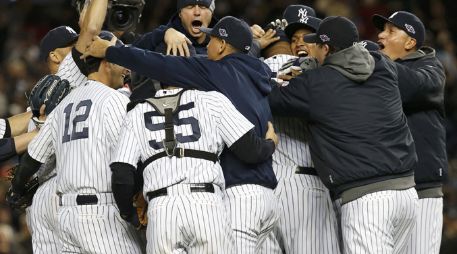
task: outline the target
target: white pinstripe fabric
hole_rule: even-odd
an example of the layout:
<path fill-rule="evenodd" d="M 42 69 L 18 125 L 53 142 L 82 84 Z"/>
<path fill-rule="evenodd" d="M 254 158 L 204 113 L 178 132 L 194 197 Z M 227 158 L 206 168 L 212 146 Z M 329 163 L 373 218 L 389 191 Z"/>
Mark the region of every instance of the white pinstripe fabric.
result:
<path fill-rule="evenodd" d="M 372 193 L 348 203 L 342 205 L 341 210 L 341 227 L 344 249 L 344 254 L 362 254 L 366 253 L 375 254 L 401 254 L 405 253 L 407 241 L 410 237 L 415 224 L 418 206 L 418 199 L 416 190 L 411 188 L 406 190 L 396 191 L 391 190 Z"/>
<path fill-rule="evenodd" d="M 60 253 L 58 248 L 59 244 L 58 237 L 58 219 L 57 215 L 58 207 L 58 198 L 56 194 L 56 178 L 48 181 L 46 180 L 56 173 L 55 168 L 55 156 L 45 162 L 37 173 L 37 175 L 42 183 L 34 196 L 34 201 L 31 206 L 31 210 L 34 213 L 27 213 L 27 217 L 32 223 L 28 226 L 32 233 L 32 242 L 34 253 Z M 60 65 L 56 75 L 60 76 L 63 79 L 67 79 L 73 87 L 78 87 L 83 85 L 88 79 L 82 74 L 71 56 L 71 51 L 64 59 Z M 35 129 L 35 124 L 30 120 L 29 127 L 29 131 Z"/>
<path fill-rule="evenodd" d="M 235 239 L 235 243 L 236 253 L 251 254 L 258 253 L 262 253 L 262 246 L 265 240 L 275 227 L 279 220 L 278 212 L 279 208 L 277 199 L 272 190 L 259 185 L 247 184 L 230 187 L 226 189 L 225 198 L 225 206 L 227 211 L 230 211 L 232 227 Z"/>
<path fill-rule="evenodd" d="M 6 119 L 0 119 L 0 138 L 3 138 L 5 134 L 6 130 Z"/>
<path fill-rule="evenodd" d="M 55 74 L 58 76 L 69 81 L 70 84 L 73 88 L 78 87 L 87 82 L 87 77 L 83 74 L 81 72 L 76 64 L 73 59 L 71 51 L 64 59 L 60 65 L 57 73 Z"/>
<path fill-rule="evenodd" d="M 188 184 L 207 183 L 213 183 L 217 190 L 224 189 L 224 180 L 221 166 L 218 162 L 214 163 L 207 160 L 188 157 L 179 158 L 175 157 L 164 157 L 153 162 L 144 169 L 144 196 L 148 192 L 167 187 L 168 196 L 155 198 L 149 202 L 148 212 L 149 220 L 147 231 L 147 253 L 233 253 L 233 236 L 230 226 L 230 220 L 223 205 L 220 190 L 217 194 L 203 193 L 189 193 Z M 203 151 L 220 154 L 226 145 L 230 146 L 254 126 L 240 113 L 236 109 L 227 97 L 217 92 L 205 92 L 193 90 L 183 91 L 180 102 L 180 110 L 174 124 L 175 135 L 190 137 L 198 133 L 199 137 L 192 141 L 179 143 L 178 147 Z M 153 130 L 147 128 L 145 123 L 146 119 L 156 126 L 161 126 L 164 122 L 164 116 L 155 115 L 156 111 L 154 107 L 146 102 L 138 105 L 128 113 L 123 127 L 124 131 L 116 150 L 113 162 L 121 162 L 136 166 L 138 159 L 144 161 L 155 154 L 162 152 L 163 148 L 155 149 L 150 142 L 161 143 L 165 136 L 164 128 Z M 159 90 L 155 96 L 164 96 L 176 94 L 182 89 Z M 184 119 L 190 120 L 185 124 L 177 124 Z M 188 108 L 183 110 L 184 105 Z"/>
<path fill-rule="evenodd" d="M 440 250 L 443 222 L 443 198 L 426 198 L 418 200 L 419 206 L 416 223 L 413 229 L 411 236 L 408 240 L 407 246 L 405 254 L 438 254 Z"/>
<path fill-rule="evenodd" d="M 41 184 L 33 198 L 33 202 L 28 215 L 31 221 L 32 238 L 33 253 L 52 254 L 60 253 L 58 233 L 58 222 L 57 213 L 59 205 L 59 200 L 56 191 L 56 176 Z"/>
<path fill-rule="evenodd" d="M 170 191 L 168 196 L 160 197 L 154 199 L 149 202 L 148 211 L 148 215 L 149 221 L 147 229 L 147 254 L 187 253 L 191 254 L 210 253 L 230 254 L 234 253 L 234 238 L 230 227 L 228 214 L 224 207 L 220 189 L 216 187 L 217 194 L 207 193 L 195 193 L 185 192 L 182 188 L 189 188 L 184 184 L 178 184 L 171 187 L 175 191 Z"/>
<path fill-rule="evenodd" d="M 109 164 L 113 150 L 121 130 L 121 125 L 126 114 L 126 106 L 129 101 L 124 95 L 96 81 L 88 81 L 85 85 L 74 89 L 52 112 L 37 136 L 29 145 L 29 152 L 32 158 L 42 162 L 47 160 L 51 154 L 55 153 L 57 165 L 57 192 L 62 194 L 62 200 L 68 196 L 73 198 L 74 203 L 77 194 L 111 193 L 111 172 L 109 168 Z M 95 253 L 141 253 L 140 241 L 134 230 L 121 219 L 117 207 L 112 203 L 103 204 L 100 201 L 98 205 L 75 205 L 59 207 L 59 225 L 62 252 Z M 77 136 L 84 132 L 88 135 Z"/>
<path fill-rule="evenodd" d="M 278 180 L 278 186 L 274 191 L 280 202 L 280 217 L 278 225 L 269 236 L 262 247 L 262 253 L 272 254 L 277 253 L 311 253 L 315 254 L 340 253 L 337 238 L 337 223 L 328 190 L 317 176 L 299 174 L 295 174 L 297 167 L 314 167 L 311 157 L 308 143 L 306 123 L 302 119 L 274 116 L 274 122 L 275 129 L 281 141 L 273 155 L 273 168 Z M 287 55 L 278 55 L 265 60 L 272 71 L 278 71 L 284 63 L 296 57 Z"/>

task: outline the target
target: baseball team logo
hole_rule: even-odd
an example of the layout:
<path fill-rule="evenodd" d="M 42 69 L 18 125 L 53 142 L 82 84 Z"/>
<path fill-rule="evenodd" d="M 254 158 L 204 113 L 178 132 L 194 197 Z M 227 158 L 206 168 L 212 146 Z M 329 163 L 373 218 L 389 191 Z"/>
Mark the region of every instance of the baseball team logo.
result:
<path fill-rule="evenodd" d="M 405 27 L 407 31 L 413 34 L 415 34 L 415 30 L 414 27 L 408 24 L 405 24 Z"/>
<path fill-rule="evenodd" d="M 301 8 L 300 10 L 299 8 L 298 17 L 300 18 L 299 22 L 302 23 L 307 23 L 307 22 L 309 18 L 307 14 L 307 10 L 303 8 Z"/>
<path fill-rule="evenodd" d="M 219 35 L 223 37 L 228 37 L 228 35 L 225 29 L 221 28 L 219 30 Z"/>
<path fill-rule="evenodd" d="M 319 36 L 322 42 L 326 42 L 331 40 L 330 39 L 327 35 L 323 34 Z"/>

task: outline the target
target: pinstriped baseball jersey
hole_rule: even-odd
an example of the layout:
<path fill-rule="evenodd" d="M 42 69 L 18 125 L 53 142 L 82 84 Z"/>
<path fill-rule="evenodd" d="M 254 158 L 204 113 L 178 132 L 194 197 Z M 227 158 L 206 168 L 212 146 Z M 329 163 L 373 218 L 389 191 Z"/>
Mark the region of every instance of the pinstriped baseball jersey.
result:
<path fill-rule="evenodd" d="M 0 138 L 3 138 L 5 134 L 6 130 L 6 119 L 0 119 Z"/>
<path fill-rule="evenodd" d="M 294 170 L 289 170 L 297 166 L 308 167 L 313 167 L 313 165 L 307 141 L 307 128 L 305 122 L 298 118 L 290 118 L 275 116 L 273 118 L 276 131 L 280 141 L 273 155 L 273 168 L 278 179 L 285 177 L 290 177 L 294 174 Z M 281 66 L 289 60 L 296 57 L 288 55 L 277 55 L 264 60 L 273 72 L 279 70 Z M 279 168 L 289 168 L 286 170 L 279 170 Z"/>
<path fill-rule="evenodd" d="M 273 56 L 266 59 L 264 61 L 268 66 L 273 73 L 277 73 L 282 66 L 282 65 L 288 61 L 293 58 L 297 58 L 296 56 L 283 54 L 280 54 Z"/>
<path fill-rule="evenodd" d="M 60 65 L 57 73 L 55 74 L 58 76 L 69 81 L 70 84 L 73 88 L 78 87 L 82 85 L 87 81 L 87 77 L 83 74 L 81 72 L 79 68 L 74 61 L 72 56 L 72 52 L 71 52 L 67 54 L 67 55 L 64 59 Z"/>
<path fill-rule="evenodd" d="M 109 166 L 111 155 L 119 135 L 121 126 L 126 113 L 126 106 L 129 102 L 128 98 L 115 90 L 95 81 L 90 80 L 84 85 L 73 90 L 56 108 L 50 115 L 37 137 L 29 145 L 29 156 L 43 163 L 51 154 L 56 153 L 58 192 L 63 193 L 72 193 L 111 192 L 111 172 Z"/>
<path fill-rule="evenodd" d="M 180 103 L 178 116 L 175 120 L 174 130 L 180 147 L 220 154 L 225 145 L 229 146 L 254 127 L 244 116 L 240 114 L 225 96 L 218 92 L 205 92 L 193 90 L 183 91 Z M 143 161 L 156 154 L 163 151 L 162 141 L 165 137 L 164 126 L 164 116 L 160 116 L 156 110 L 148 103 L 141 103 L 128 113 L 124 127 L 124 131 L 114 157 L 114 162 L 124 162 L 135 166 L 139 158 Z M 155 161 L 145 168 L 143 175 L 144 179 L 144 189 L 145 193 L 178 183 L 213 183 L 224 189 L 224 180 L 220 164 L 205 160 L 187 157 L 181 158 L 167 157 Z M 165 96 L 175 94 L 182 89 L 162 90 L 157 92 L 156 96 Z"/>

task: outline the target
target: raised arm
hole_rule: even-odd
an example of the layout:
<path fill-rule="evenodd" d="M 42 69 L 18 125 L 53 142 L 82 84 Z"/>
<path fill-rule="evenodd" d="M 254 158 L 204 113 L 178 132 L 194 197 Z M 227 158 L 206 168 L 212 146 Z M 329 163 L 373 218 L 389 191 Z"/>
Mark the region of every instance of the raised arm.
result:
<path fill-rule="evenodd" d="M 21 134 L 25 133 L 27 130 L 28 125 L 32 116 L 32 112 L 26 112 L 24 113 L 18 114 L 8 118 L 7 121 L 7 125 L 9 125 L 9 129 L 10 131 L 9 133 L 11 137 L 14 137 Z"/>
<path fill-rule="evenodd" d="M 78 39 L 75 45 L 76 50 L 82 53 L 84 53 L 89 45 L 90 45 L 94 37 L 100 33 L 103 24 L 106 16 L 108 0 L 86 0 L 85 5 L 83 9 L 80 14 L 80 19 L 79 23 L 80 27 L 80 34 Z"/>
<path fill-rule="evenodd" d="M 305 120 L 309 119 L 309 102 L 308 89 L 306 85 L 306 80 L 302 75 L 290 80 L 289 85 L 281 87 L 275 86 L 269 96 L 269 102 L 271 110 L 273 115 L 282 116 L 301 117 L 305 119 Z"/>

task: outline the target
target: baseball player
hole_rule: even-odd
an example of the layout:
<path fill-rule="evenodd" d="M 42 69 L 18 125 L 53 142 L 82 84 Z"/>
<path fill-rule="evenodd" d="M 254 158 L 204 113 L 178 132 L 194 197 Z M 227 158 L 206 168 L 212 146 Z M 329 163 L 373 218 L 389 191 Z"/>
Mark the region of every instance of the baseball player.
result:
<path fill-rule="evenodd" d="M 143 172 L 144 178 L 143 195 L 149 199 L 148 214 L 149 221 L 147 231 L 147 253 L 234 253 L 233 245 L 234 241 L 230 223 L 230 218 L 224 207 L 222 192 L 225 188 L 222 170 L 218 158 L 225 144 L 239 157 L 248 163 L 257 163 L 270 157 L 274 150 L 274 144 L 268 138 L 277 139 L 271 129 L 267 132 L 266 141 L 261 142 L 253 129 L 254 127 L 244 116 L 239 113 L 226 97 L 217 92 L 206 92 L 176 89 L 159 90 L 154 98 L 148 99 L 139 104 L 128 113 L 123 128 L 124 132 L 119 143 L 111 167 L 113 171 L 113 183 L 125 183 L 117 187 L 119 194 L 112 188 L 122 216 L 131 222 L 136 213 L 131 204 L 132 190 L 125 200 L 125 208 L 119 202 L 121 194 L 134 187 L 126 188 L 129 182 L 133 183 L 136 163 L 140 158 L 145 168 Z M 136 103 L 128 107 L 133 108 Z"/>
<path fill-rule="evenodd" d="M 16 176 L 12 182 L 12 197 L 22 195 L 22 183 L 52 154 L 56 154 L 57 188 L 60 205 L 58 214 L 59 220 L 59 233 L 62 244 L 60 252 L 85 253 L 141 253 L 138 235 L 119 215 L 111 190 L 111 173 L 109 167 L 112 151 L 120 133 L 120 128 L 126 113 L 126 106 L 129 99 L 112 88 L 122 87 L 125 68 L 109 63 L 102 59 L 89 58 L 87 69 L 90 73 L 86 84 L 73 90 L 52 113 L 36 138 L 29 146 Z M 112 40 L 113 36 L 106 33 L 99 35 L 108 40 Z M 108 83 L 101 83 L 100 79 Z"/>
<path fill-rule="evenodd" d="M 96 30 L 100 30 L 105 18 L 107 0 L 94 0 L 92 1 L 87 1 L 81 12 L 79 21 L 80 31 L 79 35 L 71 28 L 67 26 L 61 26 L 53 29 L 44 36 L 40 43 L 40 58 L 47 63 L 50 72 L 64 79 L 68 80 L 72 87 L 78 87 L 82 85 L 87 81 L 87 77 L 83 74 L 81 70 L 85 70 L 85 64 L 77 57 L 79 52 L 84 52 L 85 47 L 92 39 Z M 56 181 L 55 162 L 54 155 L 47 161 L 38 173 L 38 178 L 40 182 L 40 186 L 34 196 L 34 201 L 29 209 L 27 209 L 27 222 L 32 235 L 32 242 L 34 253 L 60 253 L 60 245 L 58 236 L 59 230 L 58 213 L 59 201 L 56 191 L 57 186 Z"/>
<path fill-rule="evenodd" d="M 281 117 L 281 114 L 274 114 L 274 122 L 281 140 L 273 156 L 273 169 L 278 179 L 278 186 L 274 191 L 281 205 L 279 222 L 264 245 L 262 253 L 339 253 L 336 218 L 329 192 L 318 176 L 313 164 L 309 150 L 307 129 L 305 121 L 299 118 Z M 309 56 L 306 43 L 303 40 L 304 35 L 315 32 L 320 24 L 320 19 L 314 17 L 315 11 L 310 7 L 302 5 L 290 5 L 284 10 L 283 18 L 288 22 L 284 31 L 290 41 L 289 46 L 293 55 L 281 54 L 265 59 L 273 73 L 277 73 L 284 64 L 299 57 Z"/>
<path fill-rule="evenodd" d="M 306 120 L 310 134 L 309 143 L 313 162 L 322 181 L 341 202 L 341 225 L 344 253 L 363 253 L 370 252 L 403 253 L 406 246 L 406 240 L 410 235 L 415 220 L 417 204 L 417 194 L 414 188 L 414 171 L 410 169 L 416 161 L 416 157 L 414 143 L 402 110 L 397 76 L 392 62 L 388 61 L 379 53 L 368 51 L 360 45 L 356 26 L 345 17 L 326 17 L 318 27 L 316 33 L 305 35 L 305 42 L 317 44 L 315 48 L 321 52 L 316 56 L 322 66 L 305 72 L 290 81 L 288 86 L 274 88 L 270 96 L 270 105 L 274 113 L 300 117 Z"/>
<path fill-rule="evenodd" d="M 211 39 L 208 45 L 208 58 L 194 57 L 186 58 L 182 57 L 166 56 L 153 52 L 141 50 L 133 47 L 113 47 L 110 43 L 97 40 L 90 47 L 87 54 L 101 57 L 106 55 L 109 61 L 119 64 L 148 77 L 169 84 L 177 84 L 186 88 L 192 87 L 203 90 L 214 90 L 219 91 L 228 97 L 242 114 L 255 126 L 255 131 L 259 137 L 263 137 L 267 129 L 266 123 L 271 117 L 266 95 L 271 91 L 270 80 L 270 72 L 267 66 L 259 60 L 247 55 L 252 43 L 252 36 L 249 26 L 245 23 L 231 16 L 227 16 L 219 21 L 212 30 L 201 28 L 204 32 L 210 33 Z M 231 214 L 232 228 L 235 234 L 236 253 L 253 253 L 260 250 L 260 245 L 277 221 L 277 202 L 272 190 L 276 187 L 277 181 L 271 166 L 271 161 L 255 164 L 247 164 L 241 161 L 229 150 L 223 150 L 221 157 L 221 162 L 226 182 L 226 205 Z"/>
<path fill-rule="evenodd" d="M 415 142 L 418 158 L 418 162 L 413 167 L 415 174 L 416 189 L 419 197 L 419 203 L 417 220 L 412 234 L 409 238 L 406 250 L 401 253 L 430 254 L 439 253 L 440 249 L 443 220 L 443 200 L 442 183 L 447 175 L 446 131 L 444 124 L 444 90 L 446 78 L 444 68 L 435 55 L 435 50 L 424 45 L 426 31 L 423 24 L 418 17 L 411 13 L 403 11 L 397 11 L 388 18 L 378 15 L 373 16 L 373 23 L 381 31 L 378 35 L 378 41 L 382 52 L 395 62 L 399 78 L 399 85 L 403 106 L 403 110 L 407 118 L 409 127 Z"/>

